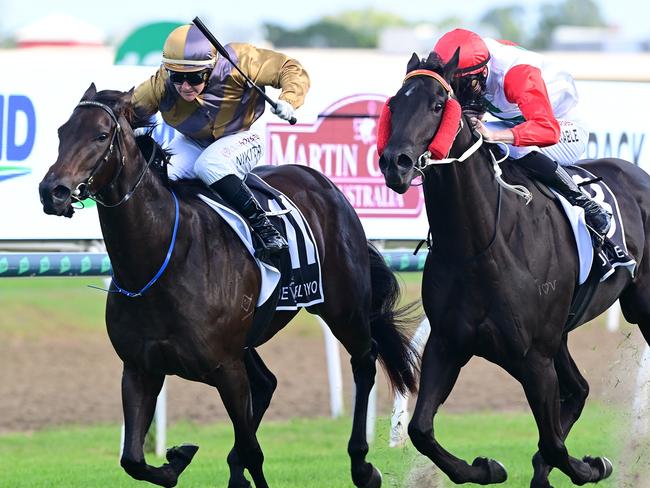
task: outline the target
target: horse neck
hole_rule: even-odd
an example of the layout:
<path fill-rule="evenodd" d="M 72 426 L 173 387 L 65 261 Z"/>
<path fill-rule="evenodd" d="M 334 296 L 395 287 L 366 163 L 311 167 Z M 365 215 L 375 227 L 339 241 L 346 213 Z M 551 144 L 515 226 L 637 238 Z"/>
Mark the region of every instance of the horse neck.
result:
<path fill-rule="evenodd" d="M 142 280 L 151 278 L 139 274 L 147 275 L 162 263 L 170 241 L 174 222 L 174 201 L 171 195 L 149 168 L 145 173 L 140 183 L 127 201 L 115 207 L 108 207 L 98 204 L 98 212 L 104 240 L 116 278 L 122 287 L 143 286 Z M 113 188 L 101 195 L 106 203 L 117 203 L 129 192 L 133 190 L 147 163 L 132 138 L 125 138 L 124 147 L 125 165 Z"/>
<path fill-rule="evenodd" d="M 447 256 L 469 257 L 478 255 L 489 246 L 494 235 L 496 222 L 499 195 L 493 172 L 485 150 L 481 148 L 466 160 L 434 167 L 424 180 L 423 187 L 429 224 L 434 238 L 434 246 Z M 473 142 L 467 120 L 451 149 L 450 156 L 459 157 Z"/>

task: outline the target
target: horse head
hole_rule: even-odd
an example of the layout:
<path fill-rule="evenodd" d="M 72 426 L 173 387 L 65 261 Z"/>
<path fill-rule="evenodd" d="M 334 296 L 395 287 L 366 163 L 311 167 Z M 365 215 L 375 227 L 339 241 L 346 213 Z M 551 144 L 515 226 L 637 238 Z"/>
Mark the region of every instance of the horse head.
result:
<path fill-rule="evenodd" d="M 72 205 L 73 201 L 79 201 L 94 196 L 114 183 L 119 175 L 124 164 L 122 132 L 126 129 L 130 130 L 130 124 L 133 118 L 133 111 L 131 103 L 132 90 L 128 92 L 108 90 L 97 92 L 93 82 L 85 93 L 67 121 L 58 129 L 59 145 L 57 160 L 49 169 L 46 175 L 39 185 L 40 198 L 45 213 L 54 215 L 71 217 L 74 211 Z"/>
<path fill-rule="evenodd" d="M 451 83 L 458 64 L 459 49 L 445 65 L 436 53 L 432 52 L 427 59 L 422 60 L 414 53 L 408 64 L 403 84 L 397 93 L 386 102 L 381 113 L 378 131 L 377 149 L 380 156 L 379 165 L 388 187 L 400 194 L 405 193 L 409 188 L 413 179 L 418 176 L 419 162 L 422 155 L 427 154 L 437 159 L 446 157 L 457 134 L 461 115 L 460 106 L 453 96 Z"/>

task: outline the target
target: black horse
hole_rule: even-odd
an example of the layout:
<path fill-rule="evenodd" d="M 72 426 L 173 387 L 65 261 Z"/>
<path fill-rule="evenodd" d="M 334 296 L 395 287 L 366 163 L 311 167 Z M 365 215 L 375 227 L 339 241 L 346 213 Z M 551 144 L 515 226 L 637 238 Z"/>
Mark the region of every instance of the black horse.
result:
<path fill-rule="evenodd" d="M 515 161 L 503 163 L 504 180 L 525 185 L 533 195 L 530 205 L 513 193 L 499 190 L 489 151 L 496 146 L 483 144 L 459 109 L 450 141 L 448 164 L 428 164 L 430 144 L 444 120 L 444 113 L 458 103 L 449 89 L 458 63 L 458 52 L 445 66 L 434 53 L 422 61 L 415 55 L 409 60 L 405 82 L 388 104 L 391 123 L 383 125 L 384 146 L 379 163 L 387 185 L 398 193 L 406 192 L 415 176 L 423 176 L 423 188 L 432 242 L 423 273 L 422 292 L 423 305 L 431 326 L 431 334 L 423 354 L 418 400 L 409 427 L 409 436 L 418 450 L 427 456 L 456 483 L 500 483 L 508 477 L 505 468 L 493 459 L 477 458 L 471 465 L 446 451 L 435 439 L 432 419 L 451 391 L 462 368 L 474 354 L 499 365 L 521 383 L 539 429 L 539 452 L 533 456 L 534 475 L 530 487 L 549 487 L 548 474 L 553 467 L 560 469 L 576 484 L 601 481 L 612 473 L 611 463 L 604 457 L 585 457 L 581 460 L 569 455 L 564 441 L 583 408 L 589 388 L 568 351 L 566 324 L 578 277 L 577 253 L 570 225 L 557 204 L 540 192 Z M 619 297 L 626 320 L 638 324 L 647 342 L 650 338 L 650 251 L 647 237 L 650 226 L 650 176 L 633 164 L 617 159 L 602 159 L 579 163 L 605 181 L 617 196 L 625 226 L 629 253 L 638 263 L 636 277 L 618 267 L 614 275 L 599 285 L 580 322 L 591 320 L 607 309 Z"/>
<path fill-rule="evenodd" d="M 262 470 L 263 455 L 255 433 L 278 382 L 253 348 L 244 348 L 252 321 L 251 304 L 256 304 L 261 278 L 256 264 L 233 230 L 196 196 L 196 186 L 181 182 L 170 184 L 178 199 L 171 193 L 165 178 L 155 169 L 163 153 L 150 136 L 134 136 L 133 128 L 142 126 L 131 105 L 131 92 L 97 91 L 92 84 L 59 132 L 59 155 L 38 188 L 45 213 L 72 216 L 71 200 L 92 197 L 97 201 L 101 227 L 114 272 L 115 282 L 126 290 L 140 290 L 156 273 L 165 259 L 178 211 L 177 239 L 165 271 L 145 293 L 133 298 L 117 293 L 108 293 L 106 319 L 109 337 L 124 365 L 122 382 L 125 440 L 121 464 L 130 476 L 164 486 L 173 486 L 199 447 L 190 445 L 170 448 L 165 465 L 153 468 L 144 461 L 143 440 L 152 420 L 157 396 L 167 374 L 216 386 L 234 426 L 235 444 L 227 459 L 230 467 L 229 488 L 250 486 L 243 473 L 247 468 L 257 488 L 268 486 Z M 381 473 L 365 460 L 368 449 L 365 435 L 368 395 L 374 383 L 376 357 L 383 363 L 393 387 L 398 391 L 415 390 L 416 359 L 409 344 L 408 330 L 413 324 L 406 306 L 398 309 L 399 285 L 380 254 L 367 241 L 358 216 L 343 194 L 325 176 L 304 166 L 261 167 L 256 173 L 292 199 L 311 225 L 322 261 L 324 302 L 308 309 L 323 318 L 350 354 L 356 390 L 353 426 L 348 448 L 354 485 L 364 487 L 380 487 Z M 264 343 L 287 324 L 297 312 L 278 312 L 257 344 Z"/>

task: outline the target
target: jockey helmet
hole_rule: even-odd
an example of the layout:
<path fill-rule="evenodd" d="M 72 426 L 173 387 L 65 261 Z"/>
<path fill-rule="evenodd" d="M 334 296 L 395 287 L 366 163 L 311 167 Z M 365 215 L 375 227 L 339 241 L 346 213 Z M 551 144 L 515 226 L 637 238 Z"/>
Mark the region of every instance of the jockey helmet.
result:
<path fill-rule="evenodd" d="M 481 37 L 473 32 L 463 29 L 455 29 L 443 35 L 434 47 L 434 52 L 438 54 L 444 63 L 448 63 L 456 51 L 460 48 L 458 65 L 455 75 L 457 80 L 453 84 L 455 92 L 464 112 L 480 117 L 486 111 L 486 101 L 483 95 L 486 90 L 488 71 L 487 64 L 490 58 L 489 50 Z"/>
<path fill-rule="evenodd" d="M 447 63 L 455 53 L 456 49 L 460 48 L 458 68 L 455 76 L 462 76 L 480 73 L 487 64 L 490 58 L 490 53 L 483 39 L 478 35 L 471 31 L 463 29 L 455 29 L 448 32 L 441 37 L 436 44 L 433 50 L 439 55 L 443 62 Z"/>
<path fill-rule="evenodd" d="M 163 49 L 162 63 L 166 69 L 178 72 L 191 72 L 200 71 L 213 68 L 216 61 L 216 50 L 207 39 L 195 25 L 191 24 L 178 27 L 171 32 L 165 41 Z"/>

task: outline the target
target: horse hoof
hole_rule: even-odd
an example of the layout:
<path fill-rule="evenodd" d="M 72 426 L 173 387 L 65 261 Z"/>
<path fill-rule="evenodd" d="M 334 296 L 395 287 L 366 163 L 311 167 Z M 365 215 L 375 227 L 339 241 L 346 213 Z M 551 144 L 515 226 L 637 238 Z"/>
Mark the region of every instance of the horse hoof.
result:
<path fill-rule="evenodd" d="M 360 488 L 380 488 L 382 484 L 382 474 L 377 468 L 373 466 L 372 471 L 370 478 L 366 484 Z"/>
<path fill-rule="evenodd" d="M 501 483 L 507 481 L 507 472 L 503 464 L 498 461 L 482 457 L 477 457 L 472 464 L 473 467 L 479 467 L 484 469 L 487 473 L 488 477 L 483 484 L 488 484 Z"/>
<path fill-rule="evenodd" d="M 611 462 L 608 458 L 604 457 L 596 457 L 584 456 L 583 461 L 598 471 L 599 475 L 598 479 L 592 481 L 596 482 L 607 478 L 612 475 L 613 470 L 613 466 Z"/>
<path fill-rule="evenodd" d="M 198 446 L 189 444 L 184 444 L 180 446 L 175 446 L 167 450 L 166 458 L 170 465 L 172 465 L 179 475 L 189 464 L 199 448 Z"/>

